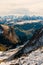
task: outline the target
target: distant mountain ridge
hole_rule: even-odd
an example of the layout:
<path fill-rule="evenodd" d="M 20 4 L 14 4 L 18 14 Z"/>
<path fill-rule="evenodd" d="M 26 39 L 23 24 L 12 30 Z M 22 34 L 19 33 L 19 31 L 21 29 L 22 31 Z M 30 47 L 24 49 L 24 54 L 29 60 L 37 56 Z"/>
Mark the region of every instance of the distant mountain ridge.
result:
<path fill-rule="evenodd" d="M 43 20 L 43 16 L 31 16 L 25 15 L 23 16 L 7 16 L 1 17 L 0 15 L 0 24 L 7 24 L 9 22 L 20 22 L 24 21 L 37 20 Z"/>

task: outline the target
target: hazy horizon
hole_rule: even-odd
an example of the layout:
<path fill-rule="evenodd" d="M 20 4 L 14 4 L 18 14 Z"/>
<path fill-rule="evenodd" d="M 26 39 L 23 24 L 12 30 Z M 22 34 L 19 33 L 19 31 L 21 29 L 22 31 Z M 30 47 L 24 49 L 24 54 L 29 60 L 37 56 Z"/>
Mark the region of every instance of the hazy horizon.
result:
<path fill-rule="evenodd" d="M 24 0 L 0 0 L 0 16 L 7 15 L 21 15 L 25 14 L 30 15 L 38 15 L 43 16 L 43 5 L 42 7 L 43 3 L 43 0 L 26 0 L 28 1 Z"/>

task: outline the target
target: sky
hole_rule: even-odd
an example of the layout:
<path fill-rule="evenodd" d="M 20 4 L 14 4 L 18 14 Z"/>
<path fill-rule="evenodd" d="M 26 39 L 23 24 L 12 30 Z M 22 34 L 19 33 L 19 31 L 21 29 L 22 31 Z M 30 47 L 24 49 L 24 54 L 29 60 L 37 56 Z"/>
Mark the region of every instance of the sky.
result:
<path fill-rule="evenodd" d="M 0 0 L 0 16 L 7 15 L 25 15 L 23 14 L 28 15 L 38 15 L 43 16 L 43 0 Z"/>

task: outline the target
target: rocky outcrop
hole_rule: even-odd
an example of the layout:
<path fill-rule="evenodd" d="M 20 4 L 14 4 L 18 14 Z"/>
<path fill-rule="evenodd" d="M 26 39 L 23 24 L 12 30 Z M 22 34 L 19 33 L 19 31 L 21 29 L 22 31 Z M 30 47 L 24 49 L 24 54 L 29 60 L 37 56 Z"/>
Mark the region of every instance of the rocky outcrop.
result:
<path fill-rule="evenodd" d="M 11 26 L 4 25 L 0 25 L 0 32 L 1 30 L 0 37 L 0 43 L 4 45 L 9 45 L 7 46 L 13 45 L 13 46 L 17 44 L 17 42 L 18 44 L 20 40 L 19 39 L 15 32 L 13 27 Z"/>

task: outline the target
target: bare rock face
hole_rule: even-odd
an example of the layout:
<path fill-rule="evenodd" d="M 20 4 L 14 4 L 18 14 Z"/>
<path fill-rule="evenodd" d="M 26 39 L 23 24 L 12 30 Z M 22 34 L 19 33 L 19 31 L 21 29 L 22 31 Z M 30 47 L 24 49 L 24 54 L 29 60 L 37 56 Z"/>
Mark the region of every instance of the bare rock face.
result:
<path fill-rule="evenodd" d="M 5 25 L 0 25 L 0 32 L 1 30 L 0 35 L 0 43 L 9 45 L 12 44 L 13 45 L 14 43 L 14 45 L 18 43 L 19 43 L 19 39 L 15 32 L 13 27 Z"/>
<path fill-rule="evenodd" d="M 13 43 L 14 43 L 14 44 L 19 42 L 19 39 L 14 31 L 14 29 L 15 28 L 11 27 L 5 25 L 1 25 L 3 29 L 3 34 L 5 37 L 6 38 Z"/>

